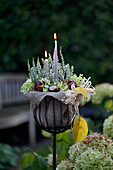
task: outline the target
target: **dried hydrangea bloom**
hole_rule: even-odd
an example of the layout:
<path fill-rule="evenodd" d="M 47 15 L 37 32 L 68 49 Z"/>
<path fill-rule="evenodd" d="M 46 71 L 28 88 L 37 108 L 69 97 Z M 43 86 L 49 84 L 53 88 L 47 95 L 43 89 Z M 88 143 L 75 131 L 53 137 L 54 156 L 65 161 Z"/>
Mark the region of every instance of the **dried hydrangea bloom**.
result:
<path fill-rule="evenodd" d="M 57 170 L 81 170 L 79 169 L 86 170 L 98 170 L 112 170 L 113 168 L 113 141 L 106 135 L 98 133 L 95 133 L 88 136 L 81 142 L 76 143 L 70 147 L 69 152 L 69 159 L 67 160 L 61 161 L 61 163 L 57 166 Z M 74 162 L 74 167 L 73 165 Z"/>
<path fill-rule="evenodd" d="M 113 166 L 113 161 L 111 157 L 106 154 L 106 155 L 103 154 L 99 151 L 95 149 L 95 150 L 90 147 L 78 157 L 77 156 L 75 165 L 74 170 L 82 169 L 83 170 L 91 169 L 95 170 L 99 169 L 97 170 L 102 170 L 107 169 L 112 170 Z"/>
<path fill-rule="evenodd" d="M 69 159 L 70 159 L 74 161 L 75 161 L 78 156 L 79 156 L 89 148 L 91 148 L 95 150 L 95 149 L 102 153 L 102 154 L 106 154 L 107 153 L 113 160 L 113 140 L 112 142 L 111 138 L 107 137 L 107 135 L 98 133 L 93 133 L 95 134 L 92 134 L 86 137 L 82 142 L 76 143 L 70 147 L 69 152 Z"/>

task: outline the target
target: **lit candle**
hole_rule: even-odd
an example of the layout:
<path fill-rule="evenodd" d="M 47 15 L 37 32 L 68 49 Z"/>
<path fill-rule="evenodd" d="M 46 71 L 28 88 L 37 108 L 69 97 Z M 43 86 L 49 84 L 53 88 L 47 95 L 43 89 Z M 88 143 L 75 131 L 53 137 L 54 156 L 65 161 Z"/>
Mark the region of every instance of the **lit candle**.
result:
<path fill-rule="evenodd" d="M 58 58 L 57 53 L 57 36 L 55 32 L 54 35 L 55 44 L 54 53 L 54 59 L 55 73 L 55 79 L 58 79 L 58 72 L 57 59 Z"/>
<path fill-rule="evenodd" d="M 48 62 L 47 55 L 47 51 L 45 51 L 45 71 L 46 77 L 48 80 Z"/>

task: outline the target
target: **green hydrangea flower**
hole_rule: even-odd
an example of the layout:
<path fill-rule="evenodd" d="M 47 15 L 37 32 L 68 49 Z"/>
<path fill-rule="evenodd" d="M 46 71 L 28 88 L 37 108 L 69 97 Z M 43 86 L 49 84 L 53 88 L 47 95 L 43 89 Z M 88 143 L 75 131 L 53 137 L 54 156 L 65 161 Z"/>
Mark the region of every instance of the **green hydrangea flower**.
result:
<path fill-rule="evenodd" d="M 105 101 L 104 105 L 105 109 L 111 112 L 113 111 L 113 100 L 112 99 L 110 100 Z"/>
<path fill-rule="evenodd" d="M 111 157 L 110 158 L 107 154 L 105 155 L 103 154 L 99 151 L 95 149 L 95 150 L 90 147 L 86 150 L 86 151 L 81 154 L 76 160 L 76 161 L 75 165 L 74 170 L 82 169 L 83 170 L 88 170 L 86 169 L 91 170 L 91 169 L 96 170 L 101 170 L 105 169 L 106 166 L 106 169 L 111 169 L 113 165 L 113 161 Z"/>
<path fill-rule="evenodd" d="M 27 79 L 27 81 L 22 85 L 20 93 L 21 92 L 23 92 L 25 94 L 28 92 L 33 90 L 34 83 L 30 80 L 32 79 Z"/>
<path fill-rule="evenodd" d="M 84 74 L 79 74 L 79 75 L 78 77 L 75 73 L 71 78 L 73 80 L 77 83 L 77 86 L 83 85 L 86 81 L 87 79 L 82 75 Z"/>
<path fill-rule="evenodd" d="M 113 115 L 110 116 L 106 119 L 105 120 L 103 126 L 103 133 L 108 135 L 109 137 L 113 138 Z"/>
<path fill-rule="evenodd" d="M 70 147 L 69 152 L 69 158 L 74 161 L 75 161 L 76 157 L 78 157 L 79 156 L 89 148 L 91 148 L 95 150 L 95 149 L 105 154 L 106 153 L 112 157 L 113 159 L 113 141 L 111 140 L 112 139 L 103 134 L 97 133 L 93 133 L 95 134 L 92 134 L 86 137 L 82 142 L 76 143 Z"/>
<path fill-rule="evenodd" d="M 70 147 L 69 152 L 69 161 L 71 160 L 73 163 L 74 161 L 73 170 L 98 170 L 112 170 L 113 168 L 113 140 L 112 142 L 111 138 L 107 137 L 107 135 L 103 134 L 95 133 L 88 136 L 81 142 L 76 143 Z M 64 166 L 61 166 L 63 161 L 60 163 L 61 164 L 57 166 L 58 170 L 59 170 L 61 169 L 59 168 Z M 66 163 L 65 161 L 65 166 L 67 166 Z M 71 166 L 73 165 L 70 162 Z M 70 169 L 67 170 L 71 170 L 71 167 Z"/>
<path fill-rule="evenodd" d="M 109 97 L 107 98 L 112 98 L 113 96 L 113 85 L 108 83 L 102 83 L 104 84 L 97 85 L 95 88 L 96 95 L 93 96 L 93 103 L 96 104 L 101 104 L 103 100 L 103 99 Z"/>

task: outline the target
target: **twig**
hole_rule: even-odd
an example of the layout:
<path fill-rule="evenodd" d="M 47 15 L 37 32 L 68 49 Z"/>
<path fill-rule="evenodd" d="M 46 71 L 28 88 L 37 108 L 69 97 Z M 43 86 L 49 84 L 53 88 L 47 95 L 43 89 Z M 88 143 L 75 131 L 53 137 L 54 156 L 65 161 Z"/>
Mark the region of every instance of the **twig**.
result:
<path fill-rule="evenodd" d="M 36 156 L 37 156 L 39 155 L 35 152 L 34 152 L 29 148 L 26 149 Z"/>

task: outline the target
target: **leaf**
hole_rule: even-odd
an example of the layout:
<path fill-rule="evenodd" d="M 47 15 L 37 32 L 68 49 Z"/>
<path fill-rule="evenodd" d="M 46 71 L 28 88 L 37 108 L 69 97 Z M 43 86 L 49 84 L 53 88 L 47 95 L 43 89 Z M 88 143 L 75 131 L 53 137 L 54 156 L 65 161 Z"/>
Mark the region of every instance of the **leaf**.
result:
<path fill-rule="evenodd" d="M 72 145 L 71 136 L 70 130 L 68 130 L 62 133 L 58 134 L 57 133 L 56 140 L 57 138 L 57 142 L 62 140 L 63 141 L 68 144 L 71 143 Z"/>
<path fill-rule="evenodd" d="M 48 168 L 47 164 L 44 158 L 43 157 L 38 155 L 35 159 L 34 163 L 33 164 L 33 170 L 47 170 Z"/>
<path fill-rule="evenodd" d="M 83 118 L 79 117 L 77 117 L 74 122 L 73 131 L 72 129 L 73 137 L 75 142 L 79 142 L 83 140 L 84 140 L 88 133 L 88 127 L 86 122 Z"/>
<path fill-rule="evenodd" d="M 3 167 L 5 168 L 0 168 L 1 169 L 7 169 L 11 167 L 15 167 L 17 164 L 18 156 L 16 152 L 15 153 L 15 148 L 12 147 L 6 144 L 4 144 L 0 143 L 0 167 L 4 166 Z"/>
<path fill-rule="evenodd" d="M 62 159 L 62 160 L 66 158 L 68 154 L 69 145 L 70 147 L 73 143 L 72 136 L 70 132 L 70 130 L 68 130 L 62 133 L 58 134 L 57 133 L 56 140 L 57 138 L 57 142 L 56 146 L 57 144 L 57 149 L 58 159 Z"/>
<path fill-rule="evenodd" d="M 53 135 L 52 134 L 43 130 L 41 132 L 44 137 L 49 138 Z"/>
<path fill-rule="evenodd" d="M 24 153 L 22 156 L 20 163 L 20 166 L 24 168 L 26 168 L 32 165 L 34 161 L 35 157 L 32 153 Z"/>

